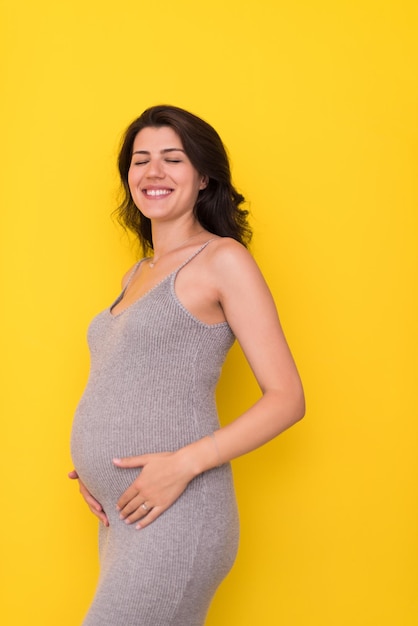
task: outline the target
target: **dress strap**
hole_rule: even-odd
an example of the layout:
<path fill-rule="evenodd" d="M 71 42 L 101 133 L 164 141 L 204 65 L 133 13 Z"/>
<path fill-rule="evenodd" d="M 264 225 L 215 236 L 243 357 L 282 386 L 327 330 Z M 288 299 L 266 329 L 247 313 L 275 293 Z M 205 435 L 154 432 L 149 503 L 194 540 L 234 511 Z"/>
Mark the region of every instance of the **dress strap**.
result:
<path fill-rule="evenodd" d="M 127 281 L 125 285 L 116 299 L 111 305 L 109 309 L 111 313 L 113 309 L 121 300 L 122 300 L 128 287 L 136 273 L 139 267 L 146 259 L 147 258 L 143 258 L 138 261 L 135 264 L 131 270 L 128 277 Z"/>
<path fill-rule="evenodd" d="M 211 238 L 205 242 L 184 261 L 172 274 L 175 277 L 181 269 L 185 266 L 191 261 L 202 251 L 208 246 L 208 244 L 214 240 L 214 238 Z"/>
<path fill-rule="evenodd" d="M 147 260 L 147 256 L 137 261 L 133 267 L 130 272 L 126 283 L 124 287 L 123 286 L 122 294 L 124 293 L 131 282 L 137 271 L 140 265 L 146 260 Z"/>

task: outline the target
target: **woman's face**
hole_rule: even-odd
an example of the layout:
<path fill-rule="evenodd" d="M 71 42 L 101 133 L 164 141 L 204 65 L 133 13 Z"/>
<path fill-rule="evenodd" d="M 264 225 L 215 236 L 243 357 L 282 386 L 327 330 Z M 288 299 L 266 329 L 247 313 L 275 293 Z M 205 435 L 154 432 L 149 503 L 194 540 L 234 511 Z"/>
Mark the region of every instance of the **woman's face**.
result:
<path fill-rule="evenodd" d="M 170 127 L 146 127 L 137 134 L 134 141 L 130 168 L 128 174 L 128 181 L 131 194 L 135 204 L 144 215 L 152 220 L 171 220 L 193 211 L 199 191 L 207 186 L 207 178 L 198 173 L 191 163 L 185 152 L 180 139 L 176 132 Z"/>

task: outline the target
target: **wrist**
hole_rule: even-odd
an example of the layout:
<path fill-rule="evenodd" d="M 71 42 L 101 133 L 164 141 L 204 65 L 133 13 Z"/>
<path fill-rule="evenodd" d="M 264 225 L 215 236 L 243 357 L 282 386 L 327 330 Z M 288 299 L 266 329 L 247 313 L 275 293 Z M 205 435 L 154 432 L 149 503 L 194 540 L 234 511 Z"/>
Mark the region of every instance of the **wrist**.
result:
<path fill-rule="evenodd" d="M 177 453 L 185 467 L 188 474 L 193 478 L 206 471 L 218 467 L 222 463 L 215 435 L 212 433 L 180 449 Z"/>

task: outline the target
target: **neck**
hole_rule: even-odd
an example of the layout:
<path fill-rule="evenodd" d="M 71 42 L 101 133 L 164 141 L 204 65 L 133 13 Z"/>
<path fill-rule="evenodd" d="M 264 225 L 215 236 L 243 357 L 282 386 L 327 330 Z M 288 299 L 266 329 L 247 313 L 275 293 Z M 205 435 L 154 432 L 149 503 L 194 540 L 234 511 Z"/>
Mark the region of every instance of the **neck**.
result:
<path fill-rule="evenodd" d="M 200 234 L 206 232 L 199 223 L 196 222 L 187 228 L 176 228 L 175 235 L 173 237 L 173 229 L 162 231 L 159 228 L 158 233 L 153 232 L 154 253 L 152 257 L 149 261 L 149 267 L 153 268 L 160 259 L 186 246 L 188 242 L 192 243 Z"/>
<path fill-rule="evenodd" d="M 195 223 L 174 228 L 157 228 L 153 227 L 152 231 L 153 245 L 153 257 L 158 258 L 165 254 L 174 248 L 180 246 L 188 240 L 205 231 L 197 221 Z"/>

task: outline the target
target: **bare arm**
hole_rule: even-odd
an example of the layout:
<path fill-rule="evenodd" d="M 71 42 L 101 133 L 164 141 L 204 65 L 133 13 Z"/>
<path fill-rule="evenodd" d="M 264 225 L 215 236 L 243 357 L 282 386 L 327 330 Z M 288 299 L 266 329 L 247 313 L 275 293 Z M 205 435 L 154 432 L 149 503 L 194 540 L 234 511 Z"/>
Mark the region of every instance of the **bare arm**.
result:
<path fill-rule="evenodd" d="M 219 290 L 219 300 L 229 324 L 242 348 L 262 392 L 262 397 L 251 407 L 234 421 L 216 432 L 216 442 L 221 460 L 226 462 L 253 450 L 275 437 L 303 417 L 305 409 L 302 385 L 292 356 L 283 333 L 272 296 L 259 269 L 250 254 L 235 242 L 229 242 L 214 258 L 215 267 L 214 272 L 218 278 Z M 205 443 L 198 441 L 183 449 L 184 454 L 194 455 L 197 464 L 196 472 L 204 471 L 212 466 L 213 461 Z"/>

